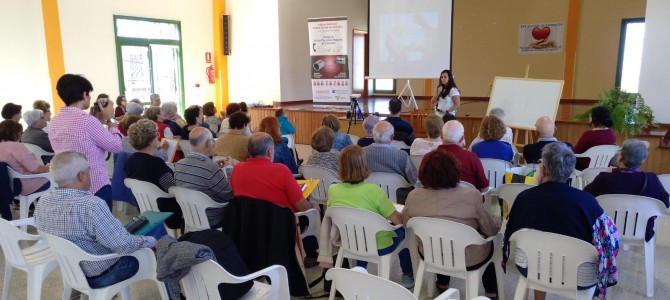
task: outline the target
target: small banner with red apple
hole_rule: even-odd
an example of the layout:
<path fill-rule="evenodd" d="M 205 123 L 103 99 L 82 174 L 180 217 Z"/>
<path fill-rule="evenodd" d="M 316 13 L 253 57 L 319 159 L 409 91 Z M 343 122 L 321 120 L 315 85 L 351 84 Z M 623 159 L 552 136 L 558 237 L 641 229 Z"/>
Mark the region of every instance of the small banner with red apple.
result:
<path fill-rule="evenodd" d="M 518 54 L 535 54 L 558 53 L 562 53 L 563 49 L 564 29 L 564 24 L 561 22 L 557 23 L 524 24 L 519 25 L 519 43 Z"/>

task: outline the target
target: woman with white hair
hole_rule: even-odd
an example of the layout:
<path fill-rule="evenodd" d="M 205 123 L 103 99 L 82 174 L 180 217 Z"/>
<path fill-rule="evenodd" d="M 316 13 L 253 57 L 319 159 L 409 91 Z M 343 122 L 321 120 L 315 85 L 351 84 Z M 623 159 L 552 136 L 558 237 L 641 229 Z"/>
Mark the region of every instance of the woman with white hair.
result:
<path fill-rule="evenodd" d="M 366 133 L 365 137 L 361 138 L 357 141 L 357 145 L 361 147 L 365 147 L 370 145 L 374 143 L 374 140 L 372 136 L 373 129 L 376 124 L 380 121 L 379 117 L 375 115 L 368 115 L 363 122 L 363 127 Z"/>
<path fill-rule="evenodd" d="M 37 109 L 28 111 L 23 114 L 23 118 L 29 127 L 24 131 L 24 132 L 21 138 L 21 143 L 27 143 L 37 145 L 45 151 L 53 153 L 54 151 L 49 140 L 48 135 L 43 129 L 47 126 L 47 121 L 42 110 Z"/>

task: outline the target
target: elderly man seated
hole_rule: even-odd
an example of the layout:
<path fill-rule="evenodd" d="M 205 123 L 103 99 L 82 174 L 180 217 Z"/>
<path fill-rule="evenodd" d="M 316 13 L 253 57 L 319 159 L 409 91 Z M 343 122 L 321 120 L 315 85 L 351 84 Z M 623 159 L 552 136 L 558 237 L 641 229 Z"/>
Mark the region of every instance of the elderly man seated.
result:
<path fill-rule="evenodd" d="M 46 233 L 64 238 L 72 242 L 88 253 L 95 255 L 102 255 L 115 253 L 122 254 L 129 254 L 146 247 L 153 247 L 157 241 L 152 237 L 131 235 L 111 213 L 105 201 L 95 196 L 89 192 L 91 184 L 90 169 L 85 156 L 77 152 L 66 151 L 58 154 L 52 159 L 50 170 L 55 181 L 59 187 L 44 194 L 37 203 L 34 215 L 37 228 Z M 124 257 L 95 262 L 82 262 L 81 267 L 91 288 L 100 288 L 107 287 L 132 277 L 139 270 L 139 262 L 134 257 L 124 256 Z"/>
<path fill-rule="evenodd" d="M 203 192 L 216 202 L 221 203 L 227 203 L 233 196 L 233 191 L 230 183 L 226 177 L 222 168 L 227 164 L 233 165 L 235 161 L 229 158 L 224 162 L 214 162 L 210 157 L 214 154 L 215 141 L 210 130 L 203 127 L 196 127 L 189 133 L 189 142 L 192 147 L 190 154 L 175 164 L 175 171 L 174 173 L 176 186 L 198 191 Z M 211 228 L 216 228 L 221 227 L 223 215 L 223 208 L 211 208 L 206 210 L 209 223 Z"/>
<path fill-rule="evenodd" d="M 416 169 L 410 160 L 409 156 L 406 152 L 391 145 L 394 137 L 394 128 L 392 124 L 386 121 L 381 121 L 374 126 L 373 131 L 373 138 L 376 143 L 364 148 L 368 166 L 371 172 L 379 172 L 394 173 L 400 175 L 411 184 L 417 183 L 417 173 Z"/>
<path fill-rule="evenodd" d="M 47 126 L 47 122 L 43 111 L 39 110 L 31 110 L 23 113 L 23 118 L 29 127 L 24 131 L 21 137 L 21 142 L 26 143 L 33 144 L 38 146 L 45 151 L 53 153 L 54 151 L 48 138 L 48 134 L 42 129 Z"/>
<path fill-rule="evenodd" d="M 616 263 L 616 257 L 619 245 L 619 237 L 616 226 L 592 195 L 572 187 L 566 182 L 575 168 L 576 159 L 571 149 L 564 143 L 557 142 L 546 145 L 542 151 L 542 166 L 540 170 L 540 180 L 541 184 L 520 193 L 511 209 L 504 237 L 503 252 L 503 263 L 507 260 L 509 253 L 509 240 L 513 233 L 521 229 L 527 228 L 559 234 L 579 239 L 594 245 L 599 254 L 597 262 L 584 264 L 579 267 L 577 285 L 582 288 L 590 288 L 597 284 L 599 288 L 595 292 L 604 297 L 608 285 L 615 284 L 617 276 Z M 517 248 L 515 262 L 522 276 L 527 276 L 527 256 Z M 545 299 L 546 292 L 535 291 L 535 299 Z"/>
<path fill-rule="evenodd" d="M 550 143 L 558 141 L 554 136 L 555 130 L 556 128 L 553 120 L 549 117 L 545 116 L 540 116 L 542 117 L 538 118 L 535 124 L 536 130 L 538 134 L 538 139 L 537 143 L 529 144 L 524 146 L 523 151 L 523 156 L 526 162 L 530 164 L 537 164 L 541 157 L 541 153 L 544 146 Z M 572 149 L 572 145 L 569 143 L 565 143 L 568 147 Z"/>
<path fill-rule="evenodd" d="M 476 154 L 470 151 L 463 149 L 464 135 L 464 127 L 459 121 L 455 120 L 449 121 L 443 126 L 441 136 L 443 144 L 436 149 L 448 152 L 454 155 L 459 163 L 460 167 L 460 180 L 470 183 L 482 192 L 485 192 L 489 187 L 489 182 L 484 171 L 481 161 Z"/>

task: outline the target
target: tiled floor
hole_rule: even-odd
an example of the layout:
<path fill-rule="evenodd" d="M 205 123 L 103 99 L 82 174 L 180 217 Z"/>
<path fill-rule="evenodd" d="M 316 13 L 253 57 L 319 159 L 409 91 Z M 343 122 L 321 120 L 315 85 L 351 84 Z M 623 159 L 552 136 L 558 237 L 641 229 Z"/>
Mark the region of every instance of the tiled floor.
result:
<path fill-rule="evenodd" d="M 631 247 L 630 251 L 620 251 L 617 262 L 619 273 L 619 284 L 609 289 L 608 299 L 651 299 L 645 297 L 644 249 L 640 247 Z M 670 221 L 667 217 L 660 220 L 658 228 L 658 237 L 655 262 L 656 269 L 655 274 L 655 299 L 670 299 L 670 235 Z M 60 273 L 57 269 L 45 280 L 42 290 L 42 299 L 59 299 L 62 292 L 62 285 Z M 144 281 L 131 286 L 132 299 L 159 299 L 157 288 L 151 281 Z M 15 270 L 10 286 L 9 299 L 26 299 L 26 275 L 21 271 Z M 508 268 L 508 273 L 504 275 L 505 279 L 505 293 L 507 299 L 513 299 L 519 275 L 515 268 Z M 136 209 L 130 208 L 126 214 L 115 212 L 116 216 L 123 222 L 127 222 L 131 216 L 138 214 Z M 319 267 L 306 270 L 309 282 L 321 275 Z M 308 145 L 299 145 L 299 151 L 300 157 L 306 159 L 311 151 Z M 451 286 L 464 292 L 464 280 L 454 278 Z M 396 259 L 392 279 L 398 282 L 400 274 L 399 266 Z M 321 282 L 312 291 L 314 295 L 325 295 Z M 0 269 L 4 269 L 4 255 L 0 260 Z M 371 273 L 376 273 L 375 267 L 372 263 L 369 268 Z M 548 299 L 563 299 L 563 297 L 549 295 Z M 421 299 L 427 299 L 425 288 L 421 294 Z M 2 286 L 0 291 L 8 287 Z M 481 287 L 480 292 L 483 296 L 483 291 Z M 18 213 L 14 216 L 18 218 Z"/>

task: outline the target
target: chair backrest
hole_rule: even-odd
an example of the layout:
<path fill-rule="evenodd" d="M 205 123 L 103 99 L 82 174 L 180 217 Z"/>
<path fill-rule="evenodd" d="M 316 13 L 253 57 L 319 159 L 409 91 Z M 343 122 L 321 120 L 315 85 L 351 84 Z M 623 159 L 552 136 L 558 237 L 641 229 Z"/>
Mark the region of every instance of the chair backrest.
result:
<path fill-rule="evenodd" d="M 191 147 L 192 148 L 190 143 L 189 140 L 179 140 L 178 144 L 185 157 L 189 155 L 191 151 Z"/>
<path fill-rule="evenodd" d="M 393 140 L 392 142 L 391 140 L 391 145 L 399 149 L 409 149 L 410 147 L 403 141 L 397 140 Z"/>
<path fill-rule="evenodd" d="M 126 178 L 124 181 L 125 185 L 130 189 L 134 196 L 136 200 L 141 213 L 147 211 L 160 211 L 157 204 L 157 198 L 170 198 L 174 197 L 174 196 L 164 192 L 154 184 L 147 182 L 134 179 Z"/>
<path fill-rule="evenodd" d="M 376 233 L 380 231 L 392 231 L 394 229 L 384 217 L 375 213 L 368 211 L 354 208 L 344 207 L 329 207 L 326 212 L 326 217 L 330 217 L 332 221 L 337 227 L 340 233 L 341 241 L 343 250 L 358 257 L 369 259 L 374 259 L 379 257 L 376 241 Z"/>
<path fill-rule="evenodd" d="M 71 288 L 79 290 L 90 290 L 90 287 L 83 271 L 79 264 L 82 261 L 94 256 L 82 250 L 76 245 L 68 240 L 64 239 L 60 237 L 39 231 L 39 234 L 45 238 L 52 249 L 54 255 L 59 263 L 62 278 Z"/>
<path fill-rule="evenodd" d="M 516 250 L 521 250 L 527 255 L 528 267 L 527 279 L 530 287 L 536 288 L 540 286 L 540 290 L 564 294 L 569 293 L 576 294 L 577 288 L 577 271 L 580 264 L 585 263 L 595 263 L 597 259 L 597 251 L 593 245 L 582 240 L 558 234 L 527 229 L 523 229 L 516 232 L 511 236 L 510 240 L 516 243 Z"/>
<path fill-rule="evenodd" d="M 190 272 L 181 281 L 184 288 L 184 294 L 187 299 L 216 300 L 221 299 L 218 289 L 219 283 L 229 283 L 233 284 L 245 282 L 249 279 L 232 275 L 220 265 L 212 260 L 211 259 L 191 267 Z M 290 296 L 288 286 L 288 282 L 286 270 L 283 266 L 275 265 L 266 269 L 266 272 L 260 271 L 261 275 L 269 276 L 273 287 L 266 296 L 266 299 L 290 300 Z"/>
<path fill-rule="evenodd" d="M 358 141 L 361 138 L 357 136 L 352 134 L 349 134 L 349 136 L 351 140 L 353 145 L 356 145 Z"/>
<path fill-rule="evenodd" d="M 215 208 L 224 207 L 225 205 L 214 201 L 207 195 L 201 192 L 181 187 L 174 186 L 169 189 L 170 194 L 173 194 L 182 211 L 186 228 L 185 232 L 209 229 L 210 227 L 206 211 L 207 208 Z"/>
<path fill-rule="evenodd" d="M 410 158 L 411 161 L 414 166 L 417 170 L 419 170 L 421 163 L 423 159 L 424 155 L 411 155 Z"/>
<path fill-rule="evenodd" d="M 1 247 L 5 257 L 5 263 L 15 266 L 23 267 L 27 266 L 27 262 L 21 247 L 19 245 L 19 241 L 27 240 L 31 241 L 36 240 L 42 240 L 41 237 L 24 232 L 18 228 L 15 221 L 9 221 L 0 218 L 0 236 L 0 247 Z M 27 218 L 22 220 L 28 220 Z"/>
<path fill-rule="evenodd" d="M 295 138 L 294 135 L 290 134 L 286 134 L 288 135 L 282 135 L 282 137 L 287 139 L 287 147 L 291 149 L 294 159 L 296 162 L 297 165 L 298 159 L 297 150 L 295 142 Z"/>
<path fill-rule="evenodd" d="M 475 186 L 468 182 L 464 181 L 459 181 L 459 186 L 462 187 L 469 188 L 479 191 Z"/>
<path fill-rule="evenodd" d="M 590 167 L 585 169 L 577 176 L 577 180 L 579 180 L 581 185 L 582 189 L 594 180 L 596 176 L 603 172 L 611 172 L 611 169 L 607 167 Z"/>
<path fill-rule="evenodd" d="M 411 186 L 403 177 L 397 174 L 384 172 L 371 172 L 370 176 L 364 181 L 376 184 L 380 186 L 384 191 L 392 202 L 397 203 L 397 196 L 396 191 L 400 188 L 407 188 Z"/>
<path fill-rule="evenodd" d="M 126 161 L 132 153 L 122 151 L 115 157 L 114 164 L 114 169 L 111 180 L 112 186 L 112 199 L 118 201 L 122 201 L 127 202 L 136 207 L 136 201 L 135 197 L 131 191 L 127 188 L 124 182 L 126 178 L 126 174 L 124 169 Z"/>
<path fill-rule="evenodd" d="M 25 146 L 34 154 L 36 158 L 39 162 L 43 162 L 43 160 L 42 156 L 53 156 L 56 154 L 54 153 L 45 151 L 45 150 L 34 144 L 28 143 L 21 143 Z"/>
<path fill-rule="evenodd" d="M 322 167 L 314 166 L 310 166 L 304 165 L 299 167 L 299 173 L 302 174 L 305 179 L 318 179 L 320 180 L 318 184 L 314 189 L 310 195 L 311 200 L 317 203 L 326 204 L 327 202 L 327 194 L 329 186 L 334 183 L 338 183 L 339 181 L 337 174 L 333 171 Z"/>
<path fill-rule="evenodd" d="M 631 241 L 639 241 L 644 240 L 645 236 L 647 222 L 650 217 L 657 216 L 661 216 L 667 213 L 667 210 L 662 202 L 656 199 L 644 196 L 621 194 L 610 194 L 596 197 L 597 200 L 601 207 L 606 211 L 617 227 L 622 242 Z"/>
<path fill-rule="evenodd" d="M 608 167 L 610 162 L 612 158 L 617 152 L 619 148 L 617 145 L 599 145 L 588 149 L 588 150 L 581 154 L 577 154 L 576 157 L 588 157 L 590 160 L 588 168 L 599 167 Z"/>
<path fill-rule="evenodd" d="M 474 228 L 464 224 L 447 220 L 425 217 L 414 217 L 408 221 L 407 228 L 413 230 L 414 235 L 422 240 L 424 252 L 424 261 L 428 270 L 443 270 L 450 273 L 462 274 L 458 277 L 465 278 L 466 271 L 465 248 L 469 245 L 480 245 L 487 242 Z"/>
<path fill-rule="evenodd" d="M 521 183 L 507 183 L 509 184 L 504 184 L 498 188 L 498 197 L 508 203 L 508 210 L 511 210 L 514 202 L 519 193 L 535 186 L 526 184 Z"/>
<path fill-rule="evenodd" d="M 9 183 L 10 188 L 15 195 L 20 191 L 14 191 L 14 187 L 13 181 L 23 178 L 45 178 L 49 180 L 51 184 L 47 190 L 39 192 L 40 194 L 57 187 L 57 185 L 53 179 L 50 173 L 29 174 L 27 175 L 18 173 L 7 164 L 7 173 L 10 184 Z M 36 194 L 38 193 L 33 193 Z"/>
<path fill-rule="evenodd" d="M 670 174 L 660 174 L 662 175 L 658 175 L 658 177 L 666 191 L 669 193 L 670 193 Z"/>
<path fill-rule="evenodd" d="M 313 236 L 317 238 L 320 233 L 321 216 L 319 211 L 313 208 L 310 209 L 303 212 L 296 212 L 295 214 L 297 217 L 304 216 L 309 219 L 309 226 L 300 233 L 300 238 L 304 238 L 308 236 Z"/>
<path fill-rule="evenodd" d="M 366 272 L 349 269 L 333 268 L 326 273 L 326 280 L 333 280 L 333 285 L 342 295 L 344 299 L 364 299 L 368 300 L 403 299 L 416 299 L 410 290 L 396 283 L 377 276 L 371 275 Z"/>
<path fill-rule="evenodd" d="M 486 176 L 489 181 L 489 185 L 493 188 L 497 188 L 503 184 L 505 171 L 512 167 L 510 163 L 506 161 L 497 159 L 492 159 L 482 158 L 481 161 Z"/>

